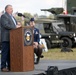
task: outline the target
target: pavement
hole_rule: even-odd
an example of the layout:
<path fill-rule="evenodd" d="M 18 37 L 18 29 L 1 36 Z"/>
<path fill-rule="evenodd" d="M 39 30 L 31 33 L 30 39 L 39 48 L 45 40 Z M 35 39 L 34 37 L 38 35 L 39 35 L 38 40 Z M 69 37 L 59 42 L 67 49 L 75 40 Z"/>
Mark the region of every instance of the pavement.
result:
<path fill-rule="evenodd" d="M 76 60 L 46 60 L 42 59 L 41 61 L 40 59 L 40 63 L 36 65 L 34 65 L 34 70 L 33 71 L 23 72 L 1 72 L 0 70 L 0 75 L 32 75 L 41 73 L 45 73 L 46 69 L 47 71 L 48 66 L 57 66 L 59 70 L 70 68 L 76 67 L 75 64 L 76 66 Z M 1 65 L 1 61 L 0 59 L 0 63 Z M 1 66 L 0 65 L 0 67 L 1 67 Z"/>

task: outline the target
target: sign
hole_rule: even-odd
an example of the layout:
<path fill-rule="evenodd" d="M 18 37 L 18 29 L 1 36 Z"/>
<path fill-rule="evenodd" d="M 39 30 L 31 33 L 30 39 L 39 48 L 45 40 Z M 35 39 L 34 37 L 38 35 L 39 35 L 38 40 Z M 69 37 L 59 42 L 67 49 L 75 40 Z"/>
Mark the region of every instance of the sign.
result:
<path fill-rule="evenodd" d="M 32 28 L 28 28 L 30 29 L 24 29 L 24 46 L 27 46 L 32 45 L 33 41 L 33 37 Z"/>

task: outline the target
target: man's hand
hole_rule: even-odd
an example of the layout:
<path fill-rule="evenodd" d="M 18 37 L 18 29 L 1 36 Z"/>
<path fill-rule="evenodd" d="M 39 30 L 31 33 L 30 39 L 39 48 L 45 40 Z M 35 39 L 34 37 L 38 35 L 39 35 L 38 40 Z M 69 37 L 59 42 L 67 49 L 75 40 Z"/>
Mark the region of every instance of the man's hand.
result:
<path fill-rule="evenodd" d="M 21 22 L 17 22 L 16 28 L 18 28 L 22 26 Z"/>
<path fill-rule="evenodd" d="M 16 28 L 18 28 L 22 26 L 16 25 Z"/>

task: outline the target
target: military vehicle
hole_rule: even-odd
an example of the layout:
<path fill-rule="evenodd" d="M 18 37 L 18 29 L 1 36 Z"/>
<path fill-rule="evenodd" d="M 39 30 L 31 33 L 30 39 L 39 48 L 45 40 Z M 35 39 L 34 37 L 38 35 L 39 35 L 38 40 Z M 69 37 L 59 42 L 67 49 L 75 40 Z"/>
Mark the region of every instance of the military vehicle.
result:
<path fill-rule="evenodd" d="M 64 23 L 66 27 L 66 30 L 69 32 L 74 32 L 75 33 L 74 36 L 75 36 L 74 39 L 75 41 L 71 43 L 74 44 L 76 43 L 76 7 L 73 7 L 71 11 L 71 14 L 68 14 L 64 15 L 66 14 L 61 14 L 57 15 L 57 19 L 62 20 L 63 20 Z M 72 39 L 71 40 L 72 42 Z"/>
<path fill-rule="evenodd" d="M 54 43 L 56 44 L 58 39 L 59 44 L 61 43 L 61 47 L 72 47 L 74 44 L 75 43 L 75 37 L 76 37 L 75 35 L 76 35 L 75 32 L 72 31 L 69 31 L 67 30 L 68 27 L 67 28 L 65 22 L 62 19 L 59 20 L 57 17 L 58 17 L 57 15 L 63 12 L 63 8 L 51 8 L 51 9 L 41 9 L 42 11 L 48 11 L 48 12 L 51 12 L 52 14 L 54 14 L 55 17 L 55 19 L 53 20 L 50 19 L 48 20 L 48 19 L 42 20 L 40 19 L 38 23 L 39 23 L 40 21 L 42 21 L 42 24 L 41 25 L 43 24 L 43 28 L 44 28 L 45 33 L 44 34 L 42 34 L 42 38 L 45 38 L 47 43 L 48 48 L 50 48 L 51 46 Z M 49 36 L 49 37 L 52 37 L 50 38 L 51 40 L 49 40 L 47 37 Z M 49 35 L 45 35 L 45 33 L 48 34 L 49 33 Z M 61 40 L 63 40 L 63 43 L 61 42 Z M 51 30 L 53 30 L 51 31 Z M 59 37 L 57 38 L 57 37 Z M 55 19 L 56 19 L 56 20 Z M 37 26 L 37 25 L 36 25 Z M 47 39 L 48 39 L 48 40 Z M 59 42 L 60 41 L 60 42 Z"/>
<path fill-rule="evenodd" d="M 63 21 L 66 26 L 67 31 L 71 31 L 76 32 L 76 7 L 73 7 L 71 11 L 71 14 L 65 14 L 67 15 L 63 14 L 59 14 L 55 16 L 57 16 L 57 19 L 62 20 L 63 20 Z"/>
<path fill-rule="evenodd" d="M 63 20 L 64 23 L 66 27 L 66 30 L 69 31 L 76 32 L 76 15 L 66 14 L 67 15 L 61 14 L 59 15 L 57 15 L 57 17 L 59 20 Z"/>
<path fill-rule="evenodd" d="M 74 32 L 70 32 L 66 31 L 66 27 L 63 21 L 61 20 L 54 20 L 43 18 L 45 19 L 42 18 L 40 18 L 36 20 L 36 27 L 40 30 L 41 36 L 42 39 L 43 37 L 46 41 L 47 45 L 48 48 L 52 48 L 50 47 L 56 45 L 61 45 L 61 47 L 72 47 L 73 43 L 74 41 L 75 43 L 75 38 L 74 40 L 75 36 L 75 33 Z"/>
<path fill-rule="evenodd" d="M 61 47 L 72 47 L 75 42 L 75 36 L 76 38 L 75 33 L 76 32 L 68 31 L 65 23 L 61 18 L 60 20 L 58 19 L 57 18 L 52 20 L 49 18 L 38 18 L 34 21 L 36 22 L 36 27 L 40 30 L 41 36 L 42 39 L 43 37 L 46 41 L 48 49 L 49 47 L 50 49 L 52 45 L 61 45 Z M 59 9 L 55 8 L 57 9 L 51 8 L 53 9 L 40 9 L 43 11 L 48 11 L 54 14 L 55 16 L 56 18 L 57 16 L 57 14 L 59 14 L 63 12 L 63 8 L 57 8 Z M 24 22 L 26 23 L 27 26 L 28 24 L 28 22 Z"/>

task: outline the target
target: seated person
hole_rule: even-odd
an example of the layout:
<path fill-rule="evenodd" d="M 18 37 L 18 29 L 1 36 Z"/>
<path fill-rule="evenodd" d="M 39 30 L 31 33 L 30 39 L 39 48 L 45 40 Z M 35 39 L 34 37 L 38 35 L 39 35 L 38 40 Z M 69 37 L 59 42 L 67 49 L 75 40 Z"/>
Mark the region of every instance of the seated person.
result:
<path fill-rule="evenodd" d="M 34 49 L 34 53 L 37 55 L 37 59 L 35 63 L 36 64 L 38 64 L 41 57 L 42 59 L 43 57 L 44 56 L 40 54 L 42 54 L 42 49 L 43 47 L 39 44 L 40 38 L 39 36 L 40 32 L 39 34 L 39 29 L 35 28 L 35 23 L 34 18 L 31 18 L 30 21 L 30 26 L 34 27 L 33 28 L 34 40 L 33 45 Z"/>

